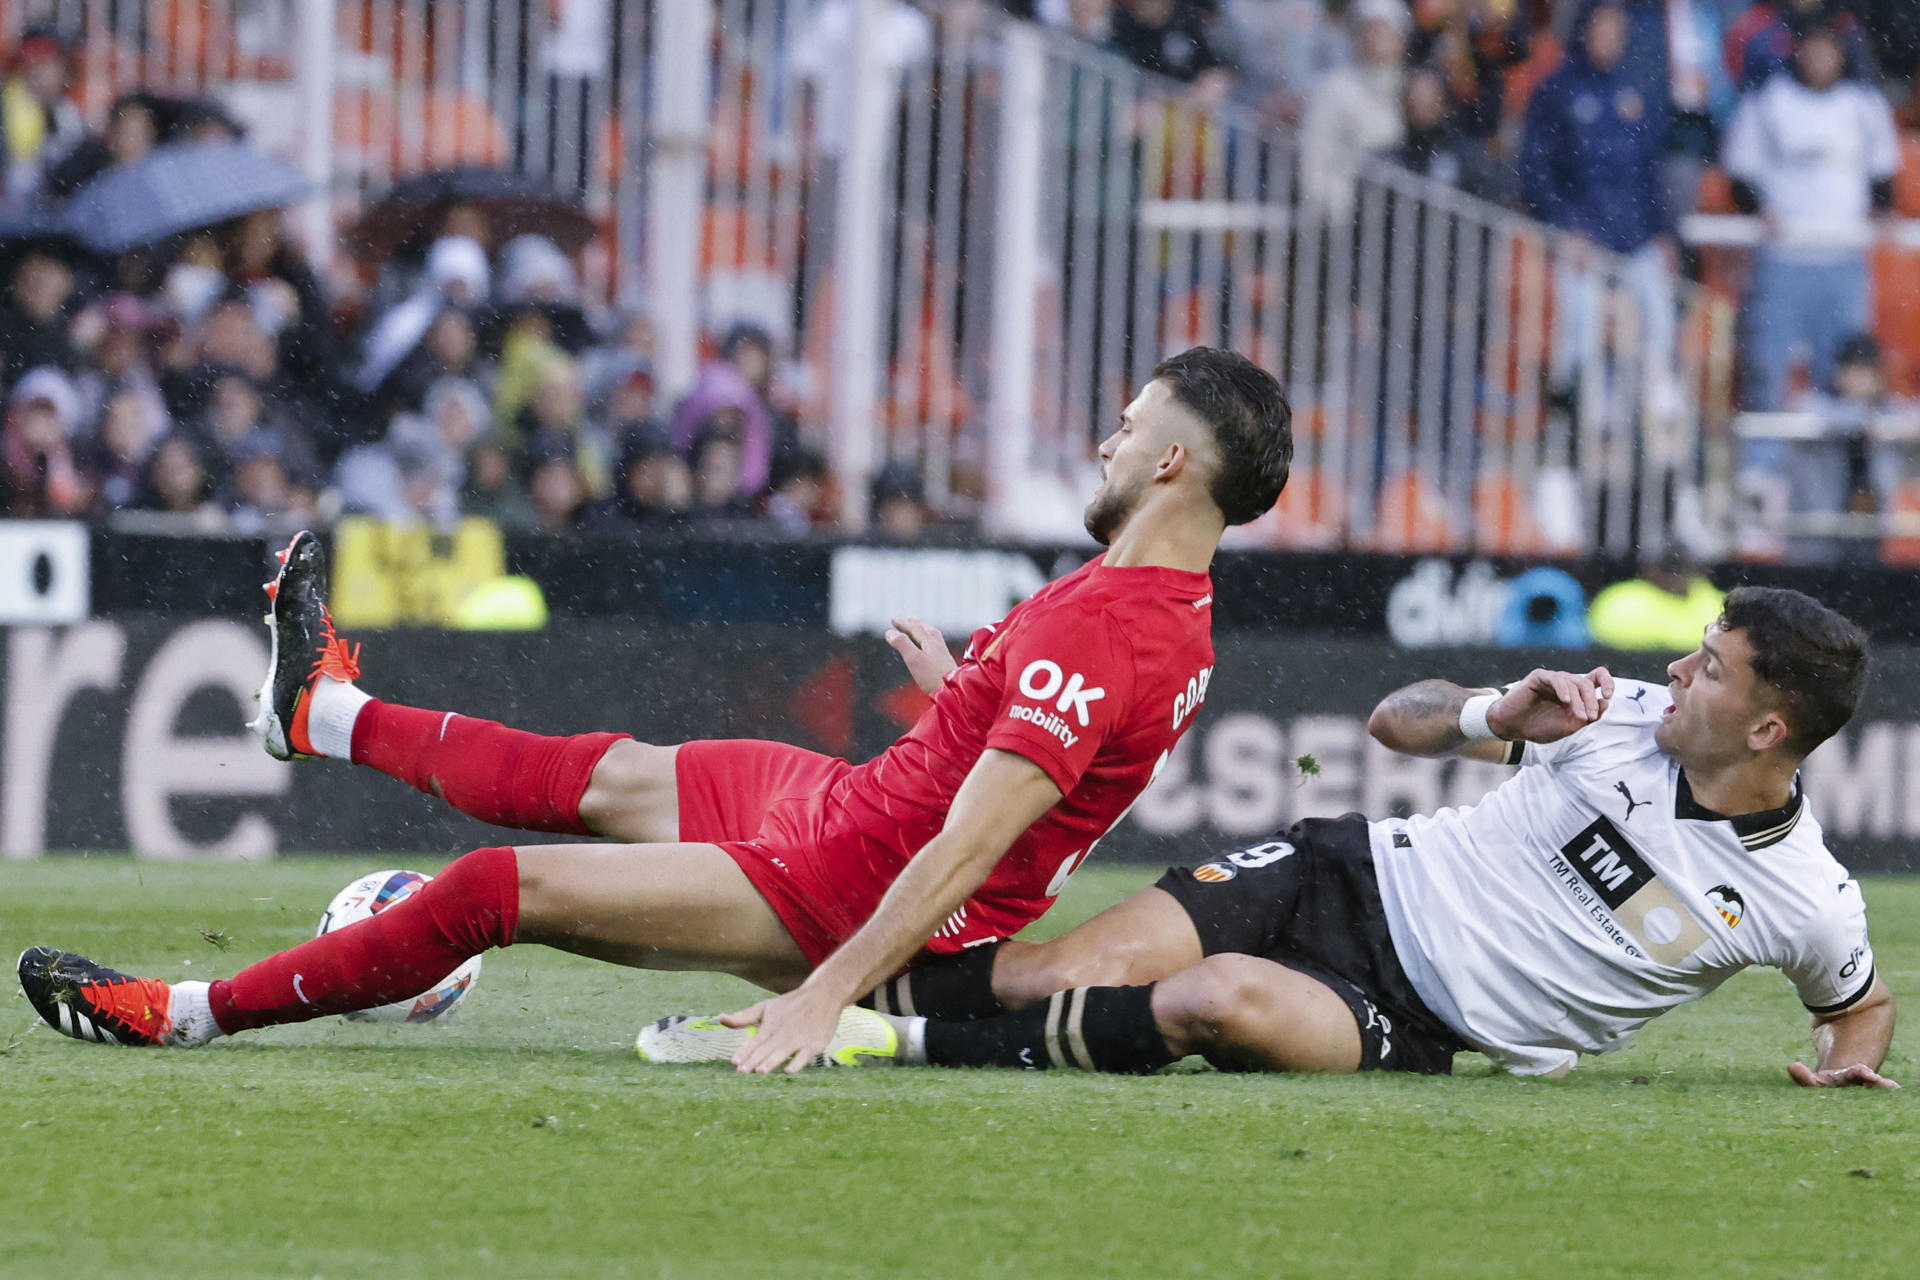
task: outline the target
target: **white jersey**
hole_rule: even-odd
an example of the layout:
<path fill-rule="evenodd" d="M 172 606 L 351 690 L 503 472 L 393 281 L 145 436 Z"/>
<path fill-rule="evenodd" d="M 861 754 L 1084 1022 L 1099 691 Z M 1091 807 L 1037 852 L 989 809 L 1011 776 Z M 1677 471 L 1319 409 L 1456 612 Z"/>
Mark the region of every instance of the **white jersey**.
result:
<path fill-rule="evenodd" d="M 1475 806 L 1373 823 L 1369 829 L 1381 895 L 1394 944 L 1410 981 L 1427 1005 L 1468 1043 L 1522 1074 L 1554 1073 L 1572 1066 L 1577 1054 L 1618 1050 L 1647 1020 L 1709 992 L 1749 964 L 1781 967 L 1814 1012 L 1837 1012 L 1866 995 L 1875 973 L 1860 888 L 1830 854 L 1798 783 L 1788 806 L 1729 819 L 1697 805 L 1676 762 L 1657 747 L 1654 735 L 1671 700 L 1663 686 L 1620 680 L 1602 719 L 1551 745 L 1526 744 L 1518 773 Z"/>

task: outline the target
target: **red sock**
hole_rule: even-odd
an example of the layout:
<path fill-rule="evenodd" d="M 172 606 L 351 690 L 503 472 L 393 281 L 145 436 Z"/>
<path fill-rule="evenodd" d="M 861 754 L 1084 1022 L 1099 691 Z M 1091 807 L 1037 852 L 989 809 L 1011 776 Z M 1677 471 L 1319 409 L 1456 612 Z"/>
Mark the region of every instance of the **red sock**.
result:
<path fill-rule="evenodd" d="M 227 1033 L 370 1008 L 412 997 L 428 990 L 471 957 L 491 948 L 513 944 L 519 906 L 517 857 L 512 847 L 478 849 L 460 858 L 408 898 L 363 921 L 305 943 L 246 968 L 231 979 L 212 983 L 209 992 L 214 1021 Z"/>
<path fill-rule="evenodd" d="M 460 715 L 385 703 L 375 699 L 362 708 L 353 728 L 351 759 L 441 798 L 471 816 L 508 828 L 579 835 L 596 835 L 580 822 L 578 807 L 594 768 L 614 742 L 631 735 L 606 732 L 551 738 Z"/>

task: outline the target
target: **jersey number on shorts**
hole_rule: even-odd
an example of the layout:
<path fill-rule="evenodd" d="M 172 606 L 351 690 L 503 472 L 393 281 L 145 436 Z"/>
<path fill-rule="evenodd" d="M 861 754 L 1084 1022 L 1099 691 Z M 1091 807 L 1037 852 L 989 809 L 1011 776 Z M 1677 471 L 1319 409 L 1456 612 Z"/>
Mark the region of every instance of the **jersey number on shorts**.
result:
<path fill-rule="evenodd" d="M 1241 868 L 1253 869 L 1266 866 L 1292 855 L 1297 851 L 1291 843 L 1284 841 L 1274 841 L 1234 852 L 1228 856 L 1228 861 Z"/>

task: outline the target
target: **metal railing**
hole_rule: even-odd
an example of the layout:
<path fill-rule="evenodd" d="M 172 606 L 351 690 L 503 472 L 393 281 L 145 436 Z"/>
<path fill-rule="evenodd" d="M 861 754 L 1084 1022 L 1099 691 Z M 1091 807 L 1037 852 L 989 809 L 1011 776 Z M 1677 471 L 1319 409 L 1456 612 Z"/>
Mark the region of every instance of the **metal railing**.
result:
<path fill-rule="evenodd" d="M 1295 138 L 1231 110 L 1194 111 L 1173 86 L 1096 49 L 970 5 L 907 10 L 880 0 L 850 0 L 846 25 L 825 30 L 821 0 L 175 0 L 0 0 L 0 21 L 50 16 L 81 42 L 81 100 L 96 121 L 114 94 L 137 84 L 220 95 L 326 184 L 309 226 L 321 240 L 396 175 L 458 163 L 506 163 L 582 194 L 603 233 L 583 265 L 583 283 L 602 302 L 646 302 L 658 326 L 660 383 L 669 394 L 690 382 L 702 336 L 746 316 L 771 326 L 792 353 L 804 426 L 828 442 L 850 524 L 865 520 L 865 479 L 888 460 L 918 469 L 930 501 L 1016 538 L 1072 532 L 1091 483 L 1095 447 L 1158 358 L 1197 342 L 1235 347 L 1281 375 L 1295 403 L 1296 474 L 1277 511 L 1237 537 L 1245 544 L 1522 553 L 1626 552 L 1664 539 L 1681 519 L 1725 528 L 1733 500 L 1704 482 L 1731 406 L 1732 310 L 1711 295 L 1380 162 L 1359 163 L 1351 177 L 1302 161 Z"/>

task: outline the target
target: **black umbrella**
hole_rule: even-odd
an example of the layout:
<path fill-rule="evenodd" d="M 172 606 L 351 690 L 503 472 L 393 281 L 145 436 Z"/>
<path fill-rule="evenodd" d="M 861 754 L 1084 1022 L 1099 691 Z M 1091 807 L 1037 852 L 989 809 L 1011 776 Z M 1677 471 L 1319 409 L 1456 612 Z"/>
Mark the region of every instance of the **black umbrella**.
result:
<path fill-rule="evenodd" d="M 460 205 L 477 205 L 488 217 L 496 246 L 524 233 L 545 236 L 569 254 L 578 252 L 594 236 L 595 227 L 577 201 L 563 195 L 535 178 L 498 169 L 470 167 L 435 172 L 400 181 L 364 216 L 347 237 L 351 252 L 369 261 L 384 261 L 406 247 L 419 247 L 436 234 L 448 210 Z"/>
<path fill-rule="evenodd" d="M 284 207 L 306 196 L 312 186 L 302 172 L 239 141 L 162 146 L 137 162 L 109 170 L 76 193 L 65 207 L 66 224 L 78 238 L 98 251 L 115 254 L 177 234 L 214 225 L 258 210 Z"/>

